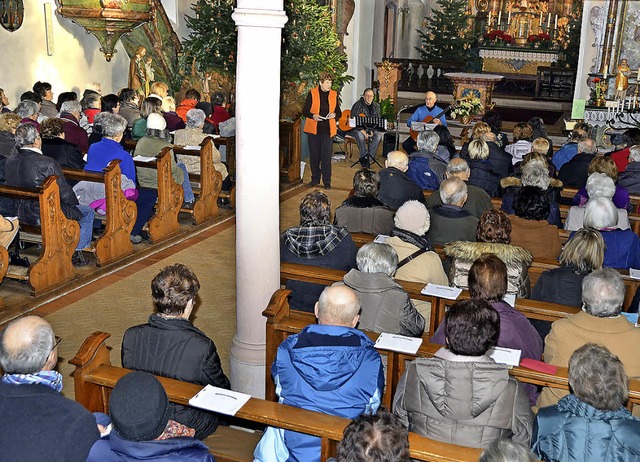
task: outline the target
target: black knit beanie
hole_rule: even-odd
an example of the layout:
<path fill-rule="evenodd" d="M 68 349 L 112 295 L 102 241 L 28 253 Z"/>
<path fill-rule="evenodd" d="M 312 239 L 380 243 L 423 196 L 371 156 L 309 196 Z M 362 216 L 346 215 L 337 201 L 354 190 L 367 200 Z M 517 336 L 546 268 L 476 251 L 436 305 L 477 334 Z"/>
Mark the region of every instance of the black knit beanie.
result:
<path fill-rule="evenodd" d="M 153 375 L 144 372 L 134 371 L 121 378 L 115 386 L 111 394 L 109 406 L 110 414 L 114 428 L 123 439 L 135 441 L 152 441 L 162 434 L 168 422 L 170 409 L 167 396 L 162 385 Z"/>

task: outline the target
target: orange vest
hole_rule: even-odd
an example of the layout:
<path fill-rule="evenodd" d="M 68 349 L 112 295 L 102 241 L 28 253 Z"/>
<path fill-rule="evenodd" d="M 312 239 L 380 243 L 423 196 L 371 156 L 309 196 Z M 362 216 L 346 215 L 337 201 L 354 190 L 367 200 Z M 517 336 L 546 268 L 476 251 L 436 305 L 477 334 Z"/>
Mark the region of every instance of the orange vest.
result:
<path fill-rule="evenodd" d="M 317 86 L 310 90 L 312 98 L 312 102 L 310 110 L 311 114 L 319 114 L 320 108 L 320 96 L 319 89 Z M 306 118 L 304 129 L 304 133 L 317 134 L 317 121 L 313 120 L 313 118 Z M 331 89 L 328 96 L 329 108 L 329 112 L 335 112 L 337 105 L 337 92 Z M 330 128 L 330 135 L 331 137 L 335 136 L 337 132 L 336 125 L 336 118 L 328 120 Z"/>

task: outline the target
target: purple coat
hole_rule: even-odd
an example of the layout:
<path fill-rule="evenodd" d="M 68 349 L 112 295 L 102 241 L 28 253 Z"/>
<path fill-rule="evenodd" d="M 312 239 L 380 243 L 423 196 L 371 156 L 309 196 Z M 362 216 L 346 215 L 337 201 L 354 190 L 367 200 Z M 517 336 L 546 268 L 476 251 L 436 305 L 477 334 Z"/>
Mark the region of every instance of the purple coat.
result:
<path fill-rule="evenodd" d="M 626 210 L 630 210 L 630 201 L 629 192 L 624 188 L 616 185 L 615 193 L 612 199 L 614 204 L 617 208 Z M 585 206 L 589 198 L 588 194 L 585 187 L 579 189 L 572 201 L 572 205 Z"/>
<path fill-rule="evenodd" d="M 495 301 L 491 303 L 493 307 L 498 313 L 500 317 L 500 331 L 497 346 L 507 348 L 518 349 L 522 351 L 521 357 L 537 360 L 541 360 L 543 349 L 543 342 L 540 336 L 536 330 L 526 317 L 507 303 L 503 301 Z M 428 342 L 445 345 L 445 339 L 446 317 Z M 535 386 L 525 384 L 525 388 L 532 404 L 535 404 L 537 396 L 537 390 Z"/>

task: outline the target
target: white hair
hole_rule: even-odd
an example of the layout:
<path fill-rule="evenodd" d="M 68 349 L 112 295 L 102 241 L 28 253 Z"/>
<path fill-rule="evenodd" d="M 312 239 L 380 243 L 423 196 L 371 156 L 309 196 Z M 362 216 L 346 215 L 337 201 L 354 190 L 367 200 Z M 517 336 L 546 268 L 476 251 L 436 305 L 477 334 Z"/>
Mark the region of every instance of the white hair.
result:
<path fill-rule="evenodd" d="M 614 227 L 618 221 L 618 212 L 616 207 L 611 200 L 611 199 L 603 197 L 596 197 L 587 202 L 584 218 L 583 227 L 589 227 L 599 229 Z"/>
<path fill-rule="evenodd" d="M 594 172 L 588 178 L 586 185 L 586 190 L 589 198 L 603 197 L 611 199 L 615 195 L 616 187 L 613 179 L 604 173 Z"/>

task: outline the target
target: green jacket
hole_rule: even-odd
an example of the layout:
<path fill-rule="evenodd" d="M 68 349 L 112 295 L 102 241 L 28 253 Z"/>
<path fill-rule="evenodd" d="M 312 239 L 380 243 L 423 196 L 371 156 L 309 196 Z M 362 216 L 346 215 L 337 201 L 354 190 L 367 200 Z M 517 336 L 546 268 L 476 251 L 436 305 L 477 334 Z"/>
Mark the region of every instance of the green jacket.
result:
<path fill-rule="evenodd" d="M 173 146 L 163 138 L 145 136 L 138 141 L 134 152 L 134 156 L 154 157 L 158 155 L 163 148 Z M 138 182 L 141 187 L 157 189 L 157 169 L 143 168 L 137 167 Z M 183 171 L 177 167 L 173 152 L 172 150 L 171 155 L 171 170 L 174 181 L 181 185 L 185 177 Z"/>

